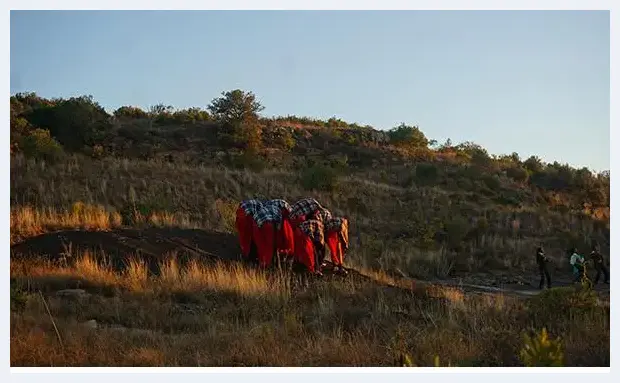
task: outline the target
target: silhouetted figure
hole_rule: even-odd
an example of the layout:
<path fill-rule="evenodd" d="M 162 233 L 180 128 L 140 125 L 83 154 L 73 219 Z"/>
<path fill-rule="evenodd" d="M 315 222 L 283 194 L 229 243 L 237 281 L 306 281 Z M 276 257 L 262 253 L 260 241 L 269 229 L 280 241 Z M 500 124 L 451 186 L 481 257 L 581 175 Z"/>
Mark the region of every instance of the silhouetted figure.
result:
<path fill-rule="evenodd" d="M 542 245 L 537 249 L 536 256 L 536 261 L 538 265 L 540 276 L 539 289 L 543 288 L 545 280 L 546 279 L 547 288 L 551 288 L 551 280 L 547 265 L 549 260 L 545 254 Z"/>
<path fill-rule="evenodd" d="M 599 246 L 595 245 L 590 255 L 590 257 L 594 264 L 594 267 L 596 271 L 596 275 L 594 280 L 594 284 L 598 284 L 601 274 L 605 275 L 604 276 L 604 283 L 609 283 L 609 273 L 607 268 L 606 268 L 604 260 L 602 254 L 600 253 Z"/>

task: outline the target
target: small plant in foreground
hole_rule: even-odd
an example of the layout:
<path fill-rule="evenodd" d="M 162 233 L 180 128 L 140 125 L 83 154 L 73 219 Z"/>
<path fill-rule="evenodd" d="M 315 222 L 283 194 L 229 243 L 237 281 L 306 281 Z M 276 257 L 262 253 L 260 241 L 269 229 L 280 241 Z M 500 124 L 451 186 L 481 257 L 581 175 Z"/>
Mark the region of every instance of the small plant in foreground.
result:
<path fill-rule="evenodd" d="M 523 347 L 520 352 L 520 358 L 525 367 L 562 367 L 564 364 L 564 357 L 562 344 L 560 338 L 554 340 L 549 338 L 546 328 L 543 328 L 540 334 L 531 337 L 525 333 L 525 342 Z"/>

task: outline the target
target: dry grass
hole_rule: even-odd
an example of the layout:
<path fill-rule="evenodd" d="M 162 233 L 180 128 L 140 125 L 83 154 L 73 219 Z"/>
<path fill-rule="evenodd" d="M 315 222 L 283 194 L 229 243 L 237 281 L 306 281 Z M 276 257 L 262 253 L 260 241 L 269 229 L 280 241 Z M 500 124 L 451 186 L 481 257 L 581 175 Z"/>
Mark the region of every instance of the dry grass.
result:
<path fill-rule="evenodd" d="M 115 271 L 106 260 L 105 255 L 86 251 L 80 254 L 75 254 L 76 260 L 69 266 L 59 266 L 46 262 L 38 262 L 30 260 L 11 260 L 11 278 L 16 278 L 30 286 L 43 286 L 50 281 L 65 280 L 68 284 L 82 280 L 88 285 L 120 289 L 127 292 L 152 294 L 197 293 L 204 291 L 217 291 L 241 296 L 266 297 L 273 299 L 287 299 L 289 281 L 283 277 L 269 278 L 264 271 L 244 267 L 239 264 L 218 263 L 208 266 L 193 260 L 183 267 L 179 266 L 173 254 L 160 263 L 158 276 L 150 274 L 146 263 L 137 257 L 130 257 L 126 268 L 121 272 Z"/>
<path fill-rule="evenodd" d="M 523 270 L 532 265 L 531 249 L 543 236 L 562 248 L 561 232 L 567 227 L 581 233 L 596 233 L 592 222 L 544 211 L 494 209 L 464 201 L 468 193 L 455 194 L 432 188 L 405 188 L 354 176 L 346 177 L 335 192 L 305 192 L 298 184 L 296 174 L 282 171 L 253 172 L 160 163 L 109 159 L 98 161 L 75 157 L 51 166 L 16 156 L 11 159 L 11 244 L 41 233 L 63 229 L 111 230 L 125 224 L 120 213 L 133 206 L 149 207 L 135 216 L 131 226 L 171 226 L 233 232 L 235 204 L 246 197 L 280 197 L 290 200 L 313 195 L 337 214 L 347 214 L 352 222 L 348 261 L 363 269 L 367 279 L 326 280 L 304 288 L 287 275 L 266 273 L 234 264 L 205 265 L 194 261 L 182 267 L 171 258 L 159 265 L 160 274 L 150 275 L 144 259 L 128 256 L 128 267 L 115 272 L 103 253 L 83 252 L 73 264 L 53 264 L 29 260 L 11 261 L 11 287 L 27 298 L 25 308 L 11 312 L 11 365 L 132 366 L 393 366 L 399 353 L 408 352 L 418 365 L 433 365 L 435 354 L 445 363 L 476 366 L 519 365 L 517 357 L 522 332 L 544 323 L 554 335 L 562 335 L 565 342 L 567 365 L 609 366 L 609 307 L 598 307 L 584 314 L 559 313 L 550 320 L 529 309 L 526 301 L 499 295 L 468 295 L 459 290 L 413 281 L 406 276 L 443 276 L 457 266 L 466 271 L 496 267 Z M 469 216 L 484 213 L 490 230 L 466 243 L 459 257 L 444 246 L 422 251 L 418 248 L 419 230 L 411 221 L 430 223 L 458 214 Z M 83 288 L 90 294 L 78 299 L 56 296 L 55 291 L 66 288 Z M 61 348 L 38 292 L 43 292 L 65 347 Z M 95 330 L 80 324 L 93 318 L 100 326 Z"/>
<path fill-rule="evenodd" d="M 73 266 L 53 266 L 49 264 L 11 261 L 11 286 L 27 297 L 25 307 L 11 312 L 11 365 L 130 366 L 376 366 L 395 365 L 398 354 L 408 352 L 418 365 L 432 365 L 437 354 L 445 365 L 520 365 L 516 356 L 521 343 L 521 333 L 541 319 L 528 312 L 526 301 L 500 296 L 468 296 L 455 289 L 429 286 L 412 288 L 402 280 L 375 272 L 375 282 L 364 279 L 327 280 L 305 287 L 295 284 L 284 274 L 272 275 L 238 265 L 206 265 L 194 262 L 182 267 L 171 261 L 162 263 L 160 276 L 149 275 L 143 262 L 132 260 L 124 272 L 115 272 L 88 252 Z M 569 313 L 547 324 L 553 334 L 561 334 L 565 340 L 567 365 L 609 365 L 609 309 L 602 307 L 579 318 Z M 89 294 L 79 298 L 56 296 L 55 290 L 77 287 L 85 289 Z M 43 291 L 64 346 L 61 350 L 56 334 L 37 291 Z M 99 328 L 92 329 L 80 324 L 95 319 Z"/>
<path fill-rule="evenodd" d="M 111 213 L 105 210 L 102 206 L 92 205 L 87 205 L 76 203 L 71 210 L 58 211 L 52 208 L 46 208 L 38 209 L 28 206 L 11 207 L 10 218 L 11 244 L 22 238 L 29 237 L 51 231 L 68 228 L 79 228 L 87 230 L 107 230 L 121 225 L 121 216 L 117 213 Z"/>
<path fill-rule="evenodd" d="M 484 269 L 529 270 L 535 266 L 532 250 L 543 239 L 550 257 L 563 261 L 557 263 L 558 270 L 562 269 L 565 258 L 563 251 L 568 240 L 597 239 L 605 252 L 609 239 L 598 225 L 584 217 L 550 211 L 530 206 L 514 209 L 494 204 L 473 192 L 451 191 L 437 187 L 399 187 L 398 180 L 372 181 L 372 174 L 353 174 L 340 179 L 339 187 L 332 192 L 306 191 L 301 186 L 297 174 L 289 171 L 270 170 L 259 173 L 244 170 L 108 158 L 97 160 L 74 156 L 52 166 L 13 155 L 11 162 L 11 203 L 12 207 L 11 237 L 13 242 L 32 234 L 62 226 L 103 228 L 119 224 L 118 212 L 125 211 L 135 204 L 147 207 L 132 225 L 172 226 L 234 232 L 234 209 L 239 201 L 250 197 L 296 199 L 311 196 L 317 198 L 335 213 L 348 215 L 351 223 L 351 252 L 357 259 L 357 264 L 370 268 L 399 269 L 410 276 L 423 277 L 443 276 L 455 270 L 466 272 Z M 464 217 L 463 230 L 470 232 L 483 217 L 487 226 L 481 234 L 471 235 L 464 240 L 458 254 L 444 245 L 422 250 L 420 243 L 421 238 L 443 232 L 443 225 L 456 216 Z M 89 206 L 105 207 L 90 217 L 76 218 L 72 207 L 77 200 Z M 570 239 L 566 229 L 575 234 Z M 520 223 L 515 232 L 515 221 Z"/>

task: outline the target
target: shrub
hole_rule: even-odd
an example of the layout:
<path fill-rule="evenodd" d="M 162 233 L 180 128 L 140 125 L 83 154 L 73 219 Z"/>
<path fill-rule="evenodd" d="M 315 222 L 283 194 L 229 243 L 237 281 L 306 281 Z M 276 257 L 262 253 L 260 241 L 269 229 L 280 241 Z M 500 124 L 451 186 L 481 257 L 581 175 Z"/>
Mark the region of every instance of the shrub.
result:
<path fill-rule="evenodd" d="M 337 185 L 337 172 L 333 168 L 318 164 L 304 169 L 301 173 L 301 185 L 306 190 L 310 190 L 333 191 Z"/>
<path fill-rule="evenodd" d="M 242 169 L 249 169 L 256 172 L 260 172 L 265 169 L 266 165 L 262 158 L 255 154 L 248 152 L 243 152 L 242 154 L 232 155 L 229 159 L 229 163 L 233 168 Z"/>
<path fill-rule="evenodd" d="M 431 163 L 421 163 L 416 166 L 415 170 L 416 180 L 421 184 L 427 185 L 436 183 L 439 175 L 439 171 L 437 166 Z"/>
<path fill-rule="evenodd" d="M 290 130 L 286 129 L 281 129 L 278 133 L 276 137 L 276 144 L 280 146 L 282 148 L 289 151 L 293 149 L 295 147 L 296 143 L 294 138 Z"/>
<path fill-rule="evenodd" d="M 519 354 L 522 363 L 527 367 L 563 367 L 564 363 L 564 359 L 563 348 L 559 337 L 554 340 L 549 338 L 546 328 L 543 328 L 540 334 L 534 336 L 524 335 L 524 345 Z"/>
<path fill-rule="evenodd" d="M 235 220 L 236 222 L 236 211 L 238 206 L 238 202 L 219 199 L 215 200 L 215 207 L 220 220 L 220 225 L 226 232 L 233 233 L 236 231 Z"/>
<path fill-rule="evenodd" d="M 10 286 L 10 311 L 20 311 L 24 309 L 27 303 L 28 297 L 24 291 L 13 286 Z"/>
<path fill-rule="evenodd" d="M 118 118 L 136 118 L 134 119 L 143 118 L 148 118 L 148 113 L 140 108 L 131 106 L 123 106 L 113 111 L 113 115 Z"/>
<path fill-rule="evenodd" d="M 50 132 L 48 130 L 40 129 L 35 129 L 22 138 L 19 147 L 25 156 L 43 160 L 47 162 L 53 162 L 61 158 L 63 151 L 62 147 L 55 139 L 50 136 Z"/>
<path fill-rule="evenodd" d="M 406 147 L 413 148 L 428 147 L 428 140 L 422 131 L 416 126 L 408 126 L 403 123 L 396 127 L 388 131 L 389 140 L 392 144 Z"/>
<path fill-rule="evenodd" d="M 551 323 L 560 323 L 567 315 L 576 320 L 581 320 L 578 318 L 586 318 L 594 314 L 601 314 L 605 309 L 598 304 L 598 299 L 597 294 L 593 290 L 570 286 L 568 287 L 558 287 L 546 290 L 534 297 L 528 300 L 528 309 L 532 315 L 532 317 L 537 324 L 544 325 Z"/>
<path fill-rule="evenodd" d="M 527 182 L 529 175 L 527 171 L 527 170 L 522 167 L 518 166 L 513 166 L 515 167 L 509 167 L 506 171 L 506 175 L 510 178 L 519 183 Z"/>
<path fill-rule="evenodd" d="M 121 209 L 120 212 L 122 223 L 127 226 L 131 226 L 140 224 L 146 222 L 147 218 L 155 211 L 154 207 L 144 203 L 130 202 Z"/>
<path fill-rule="evenodd" d="M 85 145 L 92 146 L 100 142 L 103 134 L 112 127 L 108 117 L 110 117 L 104 109 L 89 96 L 82 96 L 60 101 L 54 105 L 38 108 L 29 117 L 30 122 L 37 126 L 49 129 L 51 135 L 61 143 L 66 150 L 77 150 L 82 149 Z"/>
<path fill-rule="evenodd" d="M 461 243 L 465 238 L 469 231 L 468 224 L 466 220 L 459 216 L 454 216 L 450 221 L 445 224 L 445 230 L 447 238 L 447 243 L 450 248 L 456 249 L 460 248 Z"/>

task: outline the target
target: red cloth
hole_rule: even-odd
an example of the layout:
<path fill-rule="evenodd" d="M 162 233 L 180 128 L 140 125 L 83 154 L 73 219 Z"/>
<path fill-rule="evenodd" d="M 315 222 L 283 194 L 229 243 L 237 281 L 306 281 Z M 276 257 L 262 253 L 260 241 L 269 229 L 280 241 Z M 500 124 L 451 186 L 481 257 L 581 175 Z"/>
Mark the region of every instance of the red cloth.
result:
<path fill-rule="evenodd" d="M 299 224 L 306 220 L 306 216 L 305 215 L 301 215 L 293 218 L 290 218 L 290 222 L 293 228 L 297 227 Z"/>
<path fill-rule="evenodd" d="M 241 207 L 237 209 L 236 218 L 236 228 L 238 233 L 240 244 L 241 249 L 243 257 L 248 258 L 251 248 L 252 238 L 255 224 L 252 216 L 247 214 Z"/>
<path fill-rule="evenodd" d="M 307 267 L 308 271 L 313 273 L 315 270 L 315 248 L 314 244 L 308 235 L 301 230 L 297 226 L 294 229 L 294 260 L 299 263 Z"/>
<path fill-rule="evenodd" d="M 253 238 L 257 248 L 258 258 L 260 267 L 265 268 L 270 266 L 276 251 L 276 244 L 277 240 L 276 235 L 276 230 L 272 222 L 265 222 L 260 228 L 254 223 Z"/>
<path fill-rule="evenodd" d="M 326 239 L 327 245 L 330 251 L 332 262 L 337 266 L 342 266 L 344 258 L 344 253 L 342 244 L 340 240 L 339 232 L 335 231 L 328 231 L 326 234 Z"/>
<path fill-rule="evenodd" d="M 293 255 L 294 251 L 294 239 L 293 226 L 288 218 L 284 218 L 280 229 L 278 230 L 277 241 L 276 245 L 279 252 L 284 253 L 288 255 Z"/>

